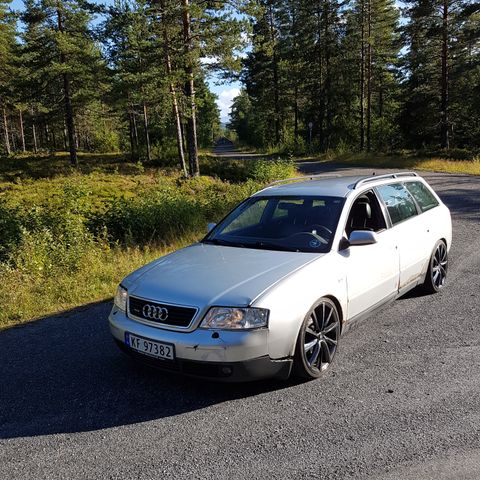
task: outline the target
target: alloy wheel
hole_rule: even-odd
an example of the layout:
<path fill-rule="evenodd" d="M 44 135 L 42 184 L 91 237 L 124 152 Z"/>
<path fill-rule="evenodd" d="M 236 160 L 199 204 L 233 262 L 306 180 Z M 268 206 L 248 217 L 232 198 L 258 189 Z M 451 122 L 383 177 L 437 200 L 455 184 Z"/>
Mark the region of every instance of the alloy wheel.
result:
<path fill-rule="evenodd" d="M 432 260 L 431 272 L 433 285 L 435 286 L 437 290 L 442 288 L 444 286 L 446 279 L 448 264 L 447 250 L 446 245 L 442 242 L 440 242 L 437 247 L 434 253 Z"/>
<path fill-rule="evenodd" d="M 303 343 L 303 353 L 305 362 L 308 367 L 313 370 L 317 369 L 322 372 L 330 365 L 336 352 L 340 331 L 340 320 L 335 306 L 329 301 L 323 300 L 320 304 L 313 309 L 306 323 L 305 332 Z"/>

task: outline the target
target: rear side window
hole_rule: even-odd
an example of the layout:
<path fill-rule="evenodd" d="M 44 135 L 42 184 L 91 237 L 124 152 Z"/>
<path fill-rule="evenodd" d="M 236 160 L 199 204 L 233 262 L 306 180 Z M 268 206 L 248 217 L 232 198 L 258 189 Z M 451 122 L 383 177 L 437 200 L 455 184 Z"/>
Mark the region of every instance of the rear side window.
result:
<path fill-rule="evenodd" d="M 439 204 L 437 200 L 432 193 L 423 183 L 419 182 L 409 182 L 404 184 L 415 199 L 423 213 L 435 207 Z"/>
<path fill-rule="evenodd" d="M 386 185 L 377 187 L 378 193 L 385 203 L 393 225 L 401 222 L 413 216 L 417 215 L 417 209 L 414 200 L 405 187 L 401 184 L 393 184 L 391 185 Z"/>

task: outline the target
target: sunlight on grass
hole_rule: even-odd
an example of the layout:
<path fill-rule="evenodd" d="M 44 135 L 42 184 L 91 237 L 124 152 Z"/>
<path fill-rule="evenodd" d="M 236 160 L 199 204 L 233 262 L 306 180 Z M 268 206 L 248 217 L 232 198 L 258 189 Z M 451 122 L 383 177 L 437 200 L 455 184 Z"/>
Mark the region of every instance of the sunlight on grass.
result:
<path fill-rule="evenodd" d="M 0 329 L 73 308 L 84 304 L 108 299 L 112 297 L 118 284 L 124 276 L 143 265 L 163 255 L 192 243 L 200 238 L 204 232 L 196 232 L 179 239 L 174 243 L 167 246 L 153 246 L 142 248 L 122 248 L 118 247 L 108 250 L 94 249 L 82 261 L 74 273 L 58 273 L 53 276 L 34 275 L 30 272 L 26 272 L 16 269 L 6 269 L 0 272 L 0 277 L 2 284 L 0 291 L 0 303 L 3 307 L 0 311 Z"/>
<path fill-rule="evenodd" d="M 374 154 L 376 153 L 364 154 L 356 154 L 349 153 L 340 155 L 330 154 L 326 154 L 319 157 L 304 157 L 302 160 L 318 161 L 336 163 L 360 167 L 372 167 L 398 169 L 406 169 L 432 171 L 451 173 L 480 175 L 480 161 L 478 157 L 472 160 L 452 160 L 443 158 L 429 157 L 418 157 L 412 154 L 398 155 Z"/>
<path fill-rule="evenodd" d="M 38 157 L 9 158 L 0 165 L 0 329 L 112 296 L 119 281 L 128 273 L 162 255 L 196 241 L 205 234 L 208 222 L 219 220 L 234 206 L 270 181 L 295 175 L 295 167 L 292 161 L 220 162 L 203 158 L 202 169 L 210 175 L 186 179 L 176 170 L 128 163 L 118 155 L 84 156 L 79 171 L 69 168 L 64 155 Z"/>

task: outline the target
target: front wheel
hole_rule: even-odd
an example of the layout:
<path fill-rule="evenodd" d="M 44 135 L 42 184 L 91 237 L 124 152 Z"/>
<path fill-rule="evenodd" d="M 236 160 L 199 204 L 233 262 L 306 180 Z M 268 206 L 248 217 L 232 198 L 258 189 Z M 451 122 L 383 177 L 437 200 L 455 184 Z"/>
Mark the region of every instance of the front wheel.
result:
<path fill-rule="evenodd" d="M 443 240 L 439 240 L 436 244 L 429 262 L 429 266 L 423 286 L 428 293 L 435 293 L 439 291 L 444 287 L 446 280 L 448 265 L 448 257 L 447 246 Z"/>
<path fill-rule="evenodd" d="M 340 335 L 340 319 L 337 308 L 333 301 L 328 298 L 322 298 L 308 313 L 301 327 L 297 340 L 294 361 L 294 374 L 300 377 L 308 379 L 317 379 L 330 366 L 336 352 Z"/>

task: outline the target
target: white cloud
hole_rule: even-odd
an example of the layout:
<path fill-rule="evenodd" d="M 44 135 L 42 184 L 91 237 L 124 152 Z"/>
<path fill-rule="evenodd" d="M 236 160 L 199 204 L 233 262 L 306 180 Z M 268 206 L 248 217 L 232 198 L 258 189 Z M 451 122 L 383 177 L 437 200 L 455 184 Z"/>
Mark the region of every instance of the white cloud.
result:
<path fill-rule="evenodd" d="M 222 122 L 228 122 L 229 118 L 230 109 L 234 98 L 240 94 L 240 88 L 229 88 L 224 90 L 223 90 L 218 93 L 218 97 L 217 104 L 220 110 L 220 116 Z"/>
<path fill-rule="evenodd" d="M 218 62 L 218 58 L 213 56 L 209 56 L 200 58 L 201 65 L 210 65 L 214 64 Z"/>

